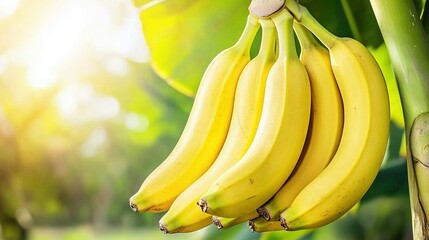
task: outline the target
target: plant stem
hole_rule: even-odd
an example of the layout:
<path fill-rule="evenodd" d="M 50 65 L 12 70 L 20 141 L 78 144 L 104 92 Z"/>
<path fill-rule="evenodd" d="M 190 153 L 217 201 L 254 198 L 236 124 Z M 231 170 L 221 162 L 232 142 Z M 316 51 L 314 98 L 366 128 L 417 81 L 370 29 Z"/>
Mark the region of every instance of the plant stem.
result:
<path fill-rule="evenodd" d="M 304 26 L 309 30 L 328 48 L 332 48 L 336 43 L 338 38 L 321 25 L 311 14 L 308 9 L 293 0 L 289 0 L 291 1 L 286 2 L 286 6 L 287 10 L 291 12 L 294 16 L 295 20 Z"/>
<path fill-rule="evenodd" d="M 429 174 L 429 169 L 426 164 L 429 162 L 428 155 L 422 156 L 419 146 L 429 146 L 428 138 L 423 135 L 418 135 L 419 132 L 427 131 L 428 125 L 421 131 L 416 131 L 416 126 L 422 126 L 421 121 L 427 121 L 429 110 L 429 42 L 420 20 L 419 15 L 412 0 L 370 0 L 374 12 L 388 50 L 396 77 L 403 107 L 406 131 L 408 176 L 410 192 L 410 197 L 413 222 L 413 234 L 414 239 L 429 239 L 429 209 L 426 203 L 429 201 L 428 189 L 422 187 L 428 184 Z"/>

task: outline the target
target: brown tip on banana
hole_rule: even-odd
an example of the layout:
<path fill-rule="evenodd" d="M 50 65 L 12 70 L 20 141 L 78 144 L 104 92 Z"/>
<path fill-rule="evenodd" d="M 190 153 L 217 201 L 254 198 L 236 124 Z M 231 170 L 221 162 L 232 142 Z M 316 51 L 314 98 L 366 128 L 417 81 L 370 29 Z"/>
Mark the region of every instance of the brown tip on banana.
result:
<path fill-rule="evenodd" d="M 248 225 L 251 231 L 252 229 L 252 232 L 255 232 L 255 227 L 256 229 L 255 222 L 254 224 L 253 220 L 249 220 L 248 222 L 247 220 L 247 227 Z"/>
<path fill-rule="evenodd" d="M 223 229 L 223 226 L 221 222 L 216 216 L 212 216 L 212 223 L 216 226 L 218 230 Z"/>
<path fill-rule="evenodd" d="M 165 234 L 168 234 L 169 232 L 166 226 L 160 223 L 159 225 L 159 229 Z"/>
<path fill-rule="evenodd" d="M 289 226 L 288 228 L 286 221 L 283 217 L 280 217 L 281 226 L 285 229 L 284 230 L 288 231 L 289 230 Z"/>
<path fill-rule="evenodd" d="M 267 221 L 270 221 L 271 219 L 270 213 L 268 212 L 266 208 L 262 207 L 260 208 L 259 209 L 258 207 L 257 212 L 259 215 L 261 217 Z"/>
<path fill-rule="evenodd" d="M 201 209 L 203 212 L 207 212 L 209 208 L 208 209 L 208 205 L 205 199 L 201 198 L 197 204 Z"/>
<path fill-rule="evenodd" d="M 252 230 L 250 231 L 255 232 L 255 225 L 253 221 L 254 220 L 249 220 L 247 226 L 248 224 L 248 227 Z"/>
<path fill-rule="evenodd" d="M 138 212 L 139 210 L 137 205 L 133 203 L 129 200 L 128 203 L 130 207 L 134 212 Z"/>

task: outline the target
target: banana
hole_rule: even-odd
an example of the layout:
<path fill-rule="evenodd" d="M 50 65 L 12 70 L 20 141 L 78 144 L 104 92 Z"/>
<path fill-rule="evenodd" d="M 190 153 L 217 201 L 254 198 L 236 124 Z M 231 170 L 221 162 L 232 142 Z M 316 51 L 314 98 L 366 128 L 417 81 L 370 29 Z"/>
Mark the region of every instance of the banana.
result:
<path fill-rule="evenodd" d="M 351 209 L 362 197 L 371 185 L 379 170 L 385 153 L 389 132 L 389 102 L 386 85 L 378 64 L 368 50 L 361 44 L 355 40 L 348 38 L 338 38 L 321 26 L 311 15 L 306 8 L 293 1 L 288 1 L 285 6 L 293 13 L 296 20 L 313 32 L 325 46 L 329 49 L 332 69 L 342 97 L 344 109 L 344 124 L 342 137 L 336 153 L 327 167 L 299 193 L 292 203 L 280 216 L 283 227 L 288 230 L 294 230 L 320 227 L 337 219 Z"/>
<path fill-rule="evenodd" d="M 253 211 L 251 212 L 239 217 L 232 218 L 213 216 L 212 219 L 213 224 L 219 229 L 226 229 L 236 225 L 250 220 L 258 217 L 258 213 L 255 211 Z"/>
<path fill-rule="evenodd" d="M 312 107 L 309 127 L 309 131 L 303 151 L 299 160 L 291 176 L 281 188 L 268 202 L 258 209 L 258 214 L 268 221 L 272 219 L 277 220 L 279 216 L 292 202 L 299 192 L 325 168 L 332 158 L 335 153 L 339 143 L 341 136 L 343 124 L 343 109 L 341 97 L 333 74 L 331 68 L 328 50 L 318 44 L 309 31 L 298 24 L 294 24 L 295 31 L 297 34 L 301 47 L 301 53 L 300 58 L 306 69 L 309 75 L 311 90 Z"/>
<path fill-rule="evenodd" d="M 196 204 L 201 196 L 207 191 L 210 185 L 219 175 L 227 170 L 242 157 L 250 145 L 255 135 L 261 114 L 266 80 L 269 71 L 276 59 L 276 30 L 272 21 L 266 20 L 259 20 L 262 27 L 262 41 L 258 55 L 247 64 L 240 76 L 236 91 L 231 122 L 226 140 L 217 158 L 211 167 L 196 181 L 178 196 L 164 216 L 159 221 L 161 230 L 167 233 L 188 232 L 197 230 L 211 224 L 212 220 L 211 215 L 205 213 L 200 210 Z"/>
<path fill-rule="evenodd" d="M 311 96 L 309 80 L 305 68 L 297 56 L 292 25 L 293 21 L 292 16 L 286 11 L 282 11 L 272 17 L 278 31 L 279 47 L 279 56 L 269 73 L 266 85 L 265 95 L 260 122 L 254 139 L 248 150 L 239 162 L 225 172 L 211 184 L 210 188 L 201 198 L 199 202 L 202 211 L 218 216 L 227 217 L 237 217 L 255 210 L 271 198 L 287 179 L 297 162 L 305 141 L 310 114 Z"/>
<path fill-rule="evenodd" d="M 254 219 L 248 221 L 248 226 L 252 231 L 253 232 L 266 232 L 273 231 L 284 230 L 283 226 L 281 225 L 281 221 L 267 221 L 263 218 L 262 217 L 258 217 Z"/>
<path fill-rule="evenodd" d="M 159 212 L 166 211 L 177 196 L 192 183 L 196 180 L 210 167 L 217 156 L 225 140 L 231 120 L 236 85 L 240 75 L 245 66 L 250 60 L 250 47 L 259 28 L 258 22 L 256 17 L 249 15 L 245 28 L 240 38 L 234 46 L 221 52 L 211 62 L 203 75 L 188 121 L 178 142 L 168 157 L 145 179 L 137 193 L 132 196 L 129 201 L 130 207 L 135 211 Z"/>

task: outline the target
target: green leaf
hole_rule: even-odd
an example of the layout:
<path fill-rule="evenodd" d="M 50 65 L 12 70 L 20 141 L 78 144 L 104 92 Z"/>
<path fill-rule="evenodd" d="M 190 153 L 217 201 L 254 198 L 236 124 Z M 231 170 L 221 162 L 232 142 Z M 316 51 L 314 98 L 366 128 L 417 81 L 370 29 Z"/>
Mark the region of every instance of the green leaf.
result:
<path fill-rule="evenodd" d="M 153 69 L 172 86 L 184 94 L 191 96 L 195 94 L 204 71 L 208 64 L 220 51 L 233 45 L 238 38 L 244 27 L 248 13 L 248 6 L 251 1 L 237 1 L 219 0 L 215 1 L 203 0 L 171 0 L 167 1 L 160 1 L 156 4 L 150 1 L 136 1 L 136 5 L 141 6 L 141 19 L 143 31 L 146 41 L 151 53 Z"/>
<path fill-rule="evenodd" d="M 375 48 L 384 42 L 371 6 L 369 1 L 345 0 L 341 0 L 341 4 L 343 8 L 349 24 L 353 34 L 353 38 L 361 42 L 367 46 L 371 46 Z"/>
<path fill-rule="evenodd" d="M 426 1 L 424 7 L 421 17 L 421 20 L 424 28 L 426 32 L 428 37 L 429 37 L 429 4 L 426 4 Z"/>
<path fill-rule="evenodd" d="M 413 0 L 416 7 L 417 11 L 420 15 L 421 16 L 422 16 L 425 10 L 426 0 Z"/>
<path fill-rule="evenodd" d="M 193 96 L 197 89 L 201 78 L 207 65 L 220 51 L 231 46 L 238 38 L 244 26 L 250 0 L 233 1 L 221 0 L 217 1 L 201 0 L 197 1 L 183 0 L 156 1 L 152 0 L 134 0 L 135 5 L 140 7 L 143 31 L 152 57 L 152 68 L 168 83 L 181 92 L 189 96 Z M 321 1 L 303 0 L 299 2 L 308 8 L 317 19 L 329 30 L 339 36 L 356 38 L 366 45 L 378 46 L 383 41 L 369 3 L 349 0 L 331 0 Z M 258 38 L 255 42 L 257 46 Z"/>
<path fill-rule="evenodd" d="M 395 196 L 400 195 L 407 196 L 408 192 L 407 168 L 405 159 L 399 158 L 393 160 L 386 166 L 381 169 L 372 185 L 360 202 L 364 203 L 381 196 Z"/>
<path fill-rule="evenodd" d="M 340 0 L 327 0 L 323 1 L 305 0 L 300 0 L 299 3 L 307 8 L 312 14 L 323 26 L 336 35 L 342 37 L 352 37 L 352 33 L 344 11 L 341 5 Z"/>

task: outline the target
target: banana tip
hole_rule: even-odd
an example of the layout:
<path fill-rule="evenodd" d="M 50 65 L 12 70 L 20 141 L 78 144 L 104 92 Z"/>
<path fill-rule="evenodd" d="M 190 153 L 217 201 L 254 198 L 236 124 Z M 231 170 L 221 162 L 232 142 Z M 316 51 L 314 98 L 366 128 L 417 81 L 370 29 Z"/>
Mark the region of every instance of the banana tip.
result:
<path fill-rule="evenodd" d="M 159 228 L 164 234 L 168 234 L 169 232 L 167 228 L 164 224 L 161 223 L 159 224 Z"/>
<path fill-rule="evenodd" d="M 201 198 L 197 204 L 203 212 L 207 212 L 209 208 L 208 209 L 208 205 L 205 199 Z"/>
<path fill-rule="evenodd" d="M 284 230 L 288 231 L 289 230 L 289 226 L 288 228 L 286 221 L 283 217 L 280 217 L 281 226 L 285 229 Z"/>
<path fill-rule="evenodd" d="M 258 208 L 257 211 L 258 215 L 264 219 L 264 220 L 269 221 L 271 220 L 271 216 L 269 212 L 266 208 L 262 207 L 260 208 Z"/>
<path fill-rule="evenodd" d="M 248 224 L 248 227 L 252 230 L 250 231 L 255 232 L 255 225 L 253 221 L 251 220 L 249 220 L 247 226 Z"/>
<path fill-rule="evenodd" d="M 128 203 L 130 207 L 134 212 L 138 212 L 138 210 L 139 210 L 137 205 L 131 202 L 131 200 L 129 200 Z"/>
<path fill-rule="evenodd" d="M 223 226 L 219 219 L 215 216 L 212 216 L 212 222 L 217 228 L 219 230 L 223 228 Z"/>

